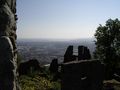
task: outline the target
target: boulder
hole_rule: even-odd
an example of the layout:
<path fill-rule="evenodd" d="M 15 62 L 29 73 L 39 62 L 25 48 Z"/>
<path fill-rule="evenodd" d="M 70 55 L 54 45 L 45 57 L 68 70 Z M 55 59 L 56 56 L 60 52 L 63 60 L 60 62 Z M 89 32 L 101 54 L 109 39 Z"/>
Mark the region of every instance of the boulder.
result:
<path fill-rule="evenodd" d="M 20 64 L 18 68 L 19 75 L 25 75 L 34 73 L 36 71 L 40 71 L 41 69 L 41 68 L 39 64 L 38 60 L 34 59 L 31 59 L 31 60 L 21 63 Z"/>

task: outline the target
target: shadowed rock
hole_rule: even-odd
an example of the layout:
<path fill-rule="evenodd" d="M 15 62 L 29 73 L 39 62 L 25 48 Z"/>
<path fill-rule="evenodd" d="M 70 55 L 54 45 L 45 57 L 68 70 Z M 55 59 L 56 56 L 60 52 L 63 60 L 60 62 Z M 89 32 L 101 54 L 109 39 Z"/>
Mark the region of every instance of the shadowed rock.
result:
<path fill-rule="evenodd" d="M 26 62 L 20 63 L 20 64 L 18 68 L 19 75 L 25 75 L 30 74 L 36 71 L 40 71 L 41 69 L 41 68 L 39 64 L 38 60 L 34 59 L 32 59 Z"/>
<path fill-rule="evenodd" d="M 13 49 L 12 44 L 9 38 L 4 36 L 2 37 L 0 37 L 0 90 L 13 90 L 17 88 L 13 85 L 15 85 L 15 65 L 14 67 L 15 64 L 14 60 L 13 56 L 14 58 L 13 53 Z"/>
<path fill-rule="evenodd" d="M 64 58 L 64 63 L 72 61 L 81 60 L 90 60 L 91 59 L 91 55 L 89 49 L 87 47 L 83 46 L 78 46 L 78 55 L 79 56 L 73 55 L 73 46 L 68 46 L 68 47 L 65 53 Z M 77 58 L 78 57 L 78 60 Z"/>
<path fill-rule="evenodd" d="M 64 58 L 64 63 L 68 62 L 73 61 L 75 60 L 75 56 L 73 54 L 73 46 L 68 46 L 68 47 L 65 53 Z"/>
<path fill-rule="evenodd" d="M 61 85 L 62 89 L 60 90 L 102 90 L 103 81 L 104 77 L 104 67 L 103 63 L 102 65 L 100 61 L 96 60 L 84 60 L 80 61 L 76 61 L 65 63 L 62 64 L 62 80 Z"/>
<path fill-rule="evenodd" d="M 91 57 L 90 52 L 88 48 L 84 46 L 79 46 L 78 49 L 78 60 L 87 60 L 91 59 Z"/>
<path fill-rule="evenodd" d="M 53 59 L 50 65 L 49 69 L 51 73 L 58 73 L 58 59 Z"/>
<path fill-rule="evenodd" d="M 0 0 L 0 90 L 16 90 L 20 89 L 18 84 L 17 83 L 17 71 L 16 73 L 17 65 L 17 54 L 16 39 L 17 35 L 16 37 L 16 22 L 17 18 L 16 11 L 16 0 Z"/>

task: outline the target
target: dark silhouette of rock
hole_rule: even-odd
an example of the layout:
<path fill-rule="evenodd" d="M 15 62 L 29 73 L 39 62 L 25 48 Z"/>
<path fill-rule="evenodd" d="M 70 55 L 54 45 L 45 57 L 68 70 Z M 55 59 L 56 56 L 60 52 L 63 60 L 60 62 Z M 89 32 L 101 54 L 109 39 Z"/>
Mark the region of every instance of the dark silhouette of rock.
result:
<path fill-rule="evenodd" d="M 73 61 L 75 60 L 75 56 L 73 56 L 73 46 L 71 45 L 70 47 L 69 45 L 65 53 L 64 58 L 64 63 L 68 62 Z"/>
<path fill-rule="evenodd" d="M 38 60 L 34 59 L 32 59 L 26 62 L 20 63 L 19 67 L 18 68 L 19 75 L 25 75 L 33 73 L 36 71 L 40 71 L 41 69 L 40 65 L 39 64 Z"/>
<path fill-rule="evenodd" d="M 13 56 L 13 49 L 12 44 L 9 38 L 4 36 L 2 37 L 0 37 L 0 90 L 10 90 L 8 89 L 13 90 L 14 87 L 15 89 L 14 85 L 15 81 L 14 80 L 15 74 L 15 70 L 14 72 L 15 68 L 14 66 L 15 64 Z"/>
<path fill-rule="evenodd" d="M 65 53 L 64 58 L 64 63 L 78 60 L 90 60 L 91 59 L 91 55 L 89 49 L 87 47 L 83 46 L 78 46 L 78 56 L 74 55 L 73 54 L 73 46 L 71 45 L 70 47 L 69 45 Z"/>
<path fill-rule="evenodd" d="M 91 57 L 90 52 L 88 48 L 84 46 L 78 46 L 78 60 L 87 60 L 91 59 Z"/>
<path fill-rule="evenodd" d="M 58 59 L 53 59 L 50 65 L 49 69 L 51 73 L 58 73 Z"/>
<path fill-rule="evenodd" d="M 16 22 L 17 18 L 16 11 L 16 0 L 0 0 L 0 90 L 16 90 L 20 89 L 18 84 L 17 83 L 17 71 L 16 73 L 17 65 L 17 54 L 16 39 L 17 35 L 16 34 Z"/>
<path fill-rule="evenodd" d="M 63 63 L 62 66 L 62 73 L 61 90 L 102 90 L 104 75 L 104 67 L 103 63 L 102 65 L 100 61 L 96 60 L 83 60 L 79 61 L 74 61 L 66 63 Z"/>
<path fill-rule="evenodd" d="M 58 59 L 53 59 L 50 65 L 49 70 L 50 72 L 53 76 L 52 81 L 58 81 L 56 80 L 60 79 L 61 72 L 60 74 L 59 70 L 60 66 L 59 68 L 60 65 L 58 63 Z"/>

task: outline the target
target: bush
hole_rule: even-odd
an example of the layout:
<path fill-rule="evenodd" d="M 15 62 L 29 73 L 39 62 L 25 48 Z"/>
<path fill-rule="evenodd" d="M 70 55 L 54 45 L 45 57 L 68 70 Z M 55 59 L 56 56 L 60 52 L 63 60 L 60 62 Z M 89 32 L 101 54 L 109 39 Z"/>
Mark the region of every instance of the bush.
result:
<path fill-rule="evenodd" d="M 59 82 L 57 81 L 51 81 L 51 79 L 49 78 L 47 78 L 39 75 L 42 75 L 38 73 L 34 73 L 34 74 L 26 76 L 27 75 L 21 76 L 20 77 L 20 85 L 22 89 L 23 90 L 60 90 L 61 87 Z"/>

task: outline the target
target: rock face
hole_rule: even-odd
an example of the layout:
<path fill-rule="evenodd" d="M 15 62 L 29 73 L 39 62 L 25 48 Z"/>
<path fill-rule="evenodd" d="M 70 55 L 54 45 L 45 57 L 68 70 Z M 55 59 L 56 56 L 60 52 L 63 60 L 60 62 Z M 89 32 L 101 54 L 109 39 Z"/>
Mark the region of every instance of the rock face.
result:
<path fill-rule="evenodd" d="M 30 60 L 26 62 L 20 63 L 19 67 L 18 68 L 19 75 L 26 75 L 32 73 L 36 71 L 40 71 L 40 67 L 41 68 L 38 61 L 39 60 L 33 59 L 31 60 Z"/>
<path fill-rule="evenodd" d="M 68 46 L 68 47 L 65 53 L 64 58 L 64 63 L 69 62 L 74 60 L 73 53 L 73 46 Z"/>
<path fill-rule="evenodd" d="M 60 90 L 102 90 L 102 85 L 104 77 L 104 67 L 103 63 L 102 65 L 100 61 L 96 60 L 84 60 L 82 61 L 76 61 L 65 63 L 63 63 L 62 68 L 62 80 L 61 85 L 62 89 Z"/>
<path fill-rule="evenodd" d="M 91 59 L 91 57 L 90 52 L 88 48 L 84 46 L 78 46 L 78 60 L 87 60 Z"/>
<path fill-rule="evenodd" d="M 73 55 L 73 46 L 68 46 L 68 47 L 65 53 L 64 58 L 64 62 L 63 60 L 64 63 L 73 61 L 84 60 L 90 60 L 91 59 L 91 55 L 89 49 L 87 47 L 83 46 L 78 46 L 78 55 L 76 56 L 77 55 Z"/>
<path fill-rule="evenodd" d="M 58 59 L 53 59 L 50 65 L 49 69 L 51 73 L 58 73 L 58 65 L 59 67 L 58 63 Z"/>
<path fill-rule="evenodd" d="M 0 90 L 18 90 L 17 83 L 16 85 L 17 81 L 16 83 L 17 78 L 15 77 L 17 77 L 16 73 L 17 65 L 17 55 L 16 40 L 15 42 L 16 38 L 16 22 L 17 18 L 16 11 L 16 0 L 0 0 Z"/>

